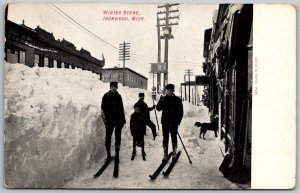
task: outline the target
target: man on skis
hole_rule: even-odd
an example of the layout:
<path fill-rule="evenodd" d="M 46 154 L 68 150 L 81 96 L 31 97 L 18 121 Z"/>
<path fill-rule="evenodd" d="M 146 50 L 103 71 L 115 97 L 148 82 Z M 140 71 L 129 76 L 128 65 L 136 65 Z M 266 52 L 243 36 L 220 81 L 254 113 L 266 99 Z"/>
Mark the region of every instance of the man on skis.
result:
<path fill-rule="evenodd" d="M 145 155 L 146 157 L 146 154 L 144 150 L 144 136 L 146 133 L 146 123 L 144 115 L 140 112 L 140 108 L 139 106 L 135 104 L 134 107 L 134 112 L 131 116 L 130 121 L 130 126 L 131 134 L 133 138 L 133 150 L 131 160 L 134 160 L 136 153 L 136 146 L 141 147 L 142 151 L 142 156 L 144 161 L 146 160 Z"/>
<path fill-rule="evenodd" d="M 139 100 L 134 104 L 139 107 L 140 111 L 143 115 L 145 119 L 146 123 L 147 126 L 150 127 L 151 130 L 155 141 L 156 135 L 156 125 L 152 122 L 150 118 L 150 114 L 149 112 L 153 110 L 155 107 L 155 105 L 153 105 L 153 106 L 149 108 L 147 104 L 144 101 L 144 93 L 139 93 Z"/>
<path fill-rule="evenodd" d="M 147 104 L 144 101 L 144 97 L 145 97 L 144 93 L 139 93 L 139 100 L 135 103 L 134 107 L 138 108 L 140 113 L 143 115 L 145 122 L 145 129 L 142 131 L 144 131 L 144 135 L 146 135 L 146 126 L 150 127 L 151 130 L 153 135 L 153 139 L 155 140 L 156 136 L 156 128 L 155 124 L 151 121 L 150 117 L 150 113 L 149 112 L 153 110 L 155 107 L 155 105 L 149 108 Z M 144 150 L 144 148 L 141 149 L 143 149 L 142 156 L 143 154 L 143 158 L 145 158 L 146 154 Z M 132 156 L 135 156 L 136 151 L 133 148 Z"/>
<path fill-rule="evenodd" d="M 180 125 L 183 115 L 183 106 L 182 102 L 180 98 L 174 94 L 174 86 L 173 84 L 169 84 L 165 86 L 165 88 L 166 96 L 161 96 L 159 101 L 157 104 L 156 109 L 159 111 L 163 110 L 162 111 L 162 116 L 161 120 L 163 133 L 163 145 L 164 155 L 163 160 L 167 160 L 168 156 L 169 133 L 171 133 L 171 136 L 173 152 L 172 157 L 175 158 L 177 153 L 176 154 L 177 148 L 177 136 L 178 126 Z"/>
<path fill-rule="evenodd" d="M 110 85 L 110 90 L 106 93 L 104 95 L 102 99 L 101 110 L 101 115 L 106 128 L 105 144 L 107 153 L 107 160 L 112 159 L 111 152 L 111 137 L 114 130 L 115 128 L 115 162 L 119 162 L 119 155 L 121 140 L 121 131 L 123 127 L 126 122 L 125 117 L 123 104 L 121 95 L 117 92 L 118 87 L 118 83 L 116 82 L 111 82 Z"/>

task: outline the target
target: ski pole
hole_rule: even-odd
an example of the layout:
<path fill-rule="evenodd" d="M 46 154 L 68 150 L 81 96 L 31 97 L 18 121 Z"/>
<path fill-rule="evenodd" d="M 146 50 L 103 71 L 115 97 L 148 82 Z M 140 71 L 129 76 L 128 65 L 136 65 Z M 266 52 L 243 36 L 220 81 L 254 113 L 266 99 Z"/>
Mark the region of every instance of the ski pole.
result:
<path fill-rule="evenodd" d="M 189 163 L 192 164 L 192 162 L 187 152 L 182 140 L 178 132 L 177 133 L 178 135 L 182 144 L 186 154 L 189 160 Z"/>
<path fill-rule="evenodd" d="M 157 123 L 158 131 L 159 129 L 159 125 L 157 117 L 156 109 L 154 107 L 155 115 Z M 153 105 L 155 105 L 154 100 L 153 98 Z"/>

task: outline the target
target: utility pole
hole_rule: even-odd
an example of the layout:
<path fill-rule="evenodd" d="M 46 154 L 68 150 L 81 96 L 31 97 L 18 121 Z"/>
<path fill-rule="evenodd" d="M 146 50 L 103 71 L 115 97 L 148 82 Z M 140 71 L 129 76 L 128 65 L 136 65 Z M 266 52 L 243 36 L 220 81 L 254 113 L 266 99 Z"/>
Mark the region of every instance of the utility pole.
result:
<path fill-rule="evenodd" d="M 194 88 L 195 92 L 194 94 L 195 94 L 194 98 L 195 96 L 194 100 L 195 99 L 194 101 L 196 102 L 194 103 L 196 107 L 197 105 L 197 91 L 196 80 L 195 82 L 195 90 Z"/>
<path fill-rule="evenodd" d="M 180 85 L 180 96 L 182 102 L 182 85 Z"/>
<path fill-rule="evenodd" d="M 123 76 L 122 83 L 124 87 L 125 85 L 125 62 L 126 60 L 130 60 L 130 43 L 125 43 L 125 40 L 123 43 L 119 44 L 119 60 L 122 60 L 123 62 Z"/>
<path fill-rule="evenodd" d="M 184 71 L 186 72 L 185 73 L 188 77 L 189 93 L 189 103 L 190 101 L 190 95 L 191 97 L 190 92 L 190 76 L 193 75 L 192 69 L 188 69 Z"/>
<path fill-rule="evenodd" d="M 155 84 L 155 75 L 157 75 L 150 70 L 149 74 L 150 72 L 149 77 L 152 76 L 152 80 L 153 78 L 152 83 L 152 88 L 154 88 Z"/>
<path fill-rule="evenodd" d="M 164 59 L 164 63 L 165 67 L 163 86 L 165 87 L 166 84 L 168 84 L 168 43 L 169 39 L 173 39 L 174 38 L 172 34 L 171 35 L 172 30 L 171 26 L 176 25 L 178 25 L 178 22 L 172 22 L 173 19 L 179 19 L 179 15 L 173 16 L 171 16 L 172 13 L 176 13 L 179 12 L 179 9 L 172 10 L 170 9 L 174 6 L 178 6 L 179 5 L 178 3 L 174 4 L 171 4 L 167 3 L 167 4 L 159 6 L 157 7 L 159 8 L 163 8 L 166 10 L 162 11 L 160 11 L 156 14 L 159 15 L 161 14 L 165 16 L 162 18 L 157 17 L 158 25 L 157 23 L 158 28 L 162 27 L 164 34 L 163 36 L 159 36 L 160 39 L 165 39 Z M 165 23 L 161 24 L 159 23 L 159 21 L 163 21 Z M 159 53 L 160 51 L 160 40 L 159 41 Z"/>
<path fill-rule="evenodd" d="M 161 63 L 161 47 L 160 32 L 160 26 L 158 14 L 157 15 L 157 29 L 158 45 L 158 54 L 157 63 Z M 157 73 L 157 92 L 158 94 L 161 89 L 161 73 Z"/>
<path fill-rule="evenodd" d="M 192 104 L 194 104 L 194 89 L 192 87 Z"/>
<path fill-rule="evenodd" d="M 187 96 L 186 87 L 186 73 L 184 76 L 184 81 L 185 95 L 185 102 L 187 100 Z"/>
<path fill-rule="evenodd" d="M 187 101 L 187 97 L 186 86 L 186 81 L 185 83 L 185 101 Z"/>

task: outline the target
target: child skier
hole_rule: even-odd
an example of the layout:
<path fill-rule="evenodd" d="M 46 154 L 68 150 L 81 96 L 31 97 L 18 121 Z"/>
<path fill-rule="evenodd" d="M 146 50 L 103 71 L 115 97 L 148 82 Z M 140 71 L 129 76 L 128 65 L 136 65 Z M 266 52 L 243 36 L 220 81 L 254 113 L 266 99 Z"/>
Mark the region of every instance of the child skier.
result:
<path fill-rule="evenodd" d="M 133 138 L 133 150 L 131 160 L 134 160 L 136 153 L 136 146 L 141 147 L 142 149 L 142 155 L 144 162 L 146 159 L 146 154 L 144 150 L 144 136 L 146 133 L 146 120 L 144 116 L 140 111 L 140 107 L 138 105 L 134 105 L 134 112 L 131 116 L 130 121 L 130 126 L 131 134 Z"/>

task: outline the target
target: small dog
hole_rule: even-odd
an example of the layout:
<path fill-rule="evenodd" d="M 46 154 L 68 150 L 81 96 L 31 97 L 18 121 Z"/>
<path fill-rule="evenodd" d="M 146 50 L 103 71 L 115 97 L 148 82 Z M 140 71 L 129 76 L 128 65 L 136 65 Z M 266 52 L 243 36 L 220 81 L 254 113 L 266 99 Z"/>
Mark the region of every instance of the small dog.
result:
<path fill-rule="evenodd" d="M 201 138 L 201 134 L 203 134 L 203 138 L 205 141 L 205 135 L 207 130 L 214 131 L 215 136 L 217 139 L 218 135 L 217 137 L 218 125 L 218 117 L 215 117 L 213 121 L 214 122 L 209 123 L 205 123 L 195 122 L 195 126 L 198 127 L 200 127 L 200 131 L 199 138 Z"/>

